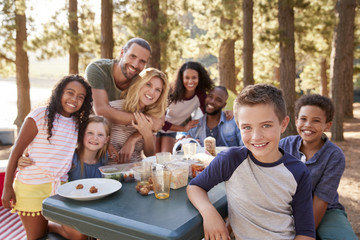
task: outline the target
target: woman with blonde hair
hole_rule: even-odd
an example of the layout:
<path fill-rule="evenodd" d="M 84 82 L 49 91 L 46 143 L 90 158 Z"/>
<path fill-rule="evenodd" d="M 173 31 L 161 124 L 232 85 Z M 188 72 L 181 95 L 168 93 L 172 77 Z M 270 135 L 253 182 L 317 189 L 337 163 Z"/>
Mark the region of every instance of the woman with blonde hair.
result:
<path fill-rule="evenodd" d="M 128 138 L 137 131 L 142 135 L 142 139 L 132 144 L 131 144 L 134 150 L 131 156 L 126 157 L 126 156 L 119 160 L 120 163 L 125 163 L 128 158 L 132 162 L 142 161 L 141 150 L 147 157 L 155 154 L 155 136 L 152 130 L 152 125 L 153 123 L 151 117 L 156 117 L 160 118 L 164 116 L 167 105 L 169 86 L 168 80 L 165 74 L 159 70 L 154 68 L 147 68 L 142 71 L 132 84 L 122 95 L 123 99 L 109 102 L 110 106 L 116 109 L 134 113 L 135 121 L 130 125 L 113 124 L 110 142 L 110 149 L 115 149 L 117 154 L 120 152 Z"/>

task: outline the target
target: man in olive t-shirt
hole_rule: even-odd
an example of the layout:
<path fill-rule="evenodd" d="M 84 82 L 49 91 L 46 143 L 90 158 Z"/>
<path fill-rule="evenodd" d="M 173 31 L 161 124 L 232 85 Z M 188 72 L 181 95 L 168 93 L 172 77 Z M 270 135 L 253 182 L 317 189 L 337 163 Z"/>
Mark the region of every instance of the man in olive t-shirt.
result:
<path fill-rule="evenodd" d="M 122 91 L 127 89 L 131 84 L 132 82 L 145 67 L 148 60 L 151 54 L 151 48 L 149 44 L 146 40 L 139 38 L 132 38 L 124 46 L 121 51 L 119 60 L 103 59 L 98 60 L 89 64 L 85 71 L 85 76 L 91 85 L 95 112 L 97 115 L 101 115 L 109 119 L 112 123 L 121 124 L 131 124 L 131 122 L 134 118 L 133 114 L 115 109 L 109 106 L 109 101 L 118 100 Z M 120 152 L 120 162 L 126 162 L 129 160 L 134 148 L 135 143 L 143 137 L 138 133 L 136 133 L 130 137 Z M 153 119 L 155 131 L 161 128 L 163 123 L 163 119 Z"/>

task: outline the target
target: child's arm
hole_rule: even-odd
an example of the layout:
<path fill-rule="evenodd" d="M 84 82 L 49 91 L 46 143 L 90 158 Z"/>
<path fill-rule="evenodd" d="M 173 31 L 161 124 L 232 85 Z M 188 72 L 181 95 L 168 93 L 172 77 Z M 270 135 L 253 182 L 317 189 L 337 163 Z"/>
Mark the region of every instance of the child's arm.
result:
<path fill-rule="evenodd" d="M 188 122 L 185 126 L 177 125 L 172 124 L 170 128 L 168 129 L 172 131 L 183 132 L 187 132 L 191 129 L 195 127 L 196 127 L 199 122 L 199 120 L 192 120 Z"/>
<path fill-rule="evenodd" d="M 27 147 L 35 137 L 37 135 L 38 131 L 35 121 L 31 118 L 27 118 L 24 122 L 10 155 L 5 178 L 4 186 L 4 190 L 2 196 L 2 203 L 5 208 L 11 208 L 11 201 L 14 205 L 16 202 L 16 198 L 14 190 L 12 186 L 16 169 L 17 167 L 19 157 L 20 158 Z"/>
<path fill-rule="evenodd" d="M 315 223 L 315 229 L 317 229 L 327 209 L 328 203 L 325 201 L 321 199 L 315 195 L 314 194 L 313 201 L 313 207 Z"/>
<path fill-rule="evenodd" d="M 205 240 L 212 239 L 224 239 L 222 240 L 230 239 L 229 233 L 224 221 L 221 216 L 216 209 L 210 202 L 206 191 L 199 187 L 194 185 L 189 185 L 187 188 L 187 192 L 189 199 L 197 210 L 198 210 L 201 215 L 203 219 L 204 233 Z"/>
<path fill-rule="evenodd" d="M 315 238 L 310 237 L 302 235 L 297 235 L 294 240 L 315 240 Z"/>

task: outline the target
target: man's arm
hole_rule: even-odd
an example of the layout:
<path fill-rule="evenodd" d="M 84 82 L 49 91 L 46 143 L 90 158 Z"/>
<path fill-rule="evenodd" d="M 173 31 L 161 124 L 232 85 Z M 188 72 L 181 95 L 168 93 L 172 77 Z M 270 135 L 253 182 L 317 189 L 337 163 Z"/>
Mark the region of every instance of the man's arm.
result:
<path fill-rule="evenodd" d="M 120 110 L 114 108 L 109 105 L 109 101 L 108 96 L 106 91 L 102 89 L 98 89 L 92 88 L 92 93 L 94 106 L 94 110 L 96 115 L 101 115 L 108 119 L 110 121 L 115 124 L 128 125 L 135 119 L 133 114 Z M 153 125 L 153 130 L 156 131 L 160 130 L 164 123 L 164 117 L 162 118 L 158 118 L 152 117 Z"/>
<path fill-rule="evenodd" d="M 132 113 L 130 113 L 112 108 L 109 104 L 109 99 L 107 93 L 104 89 L 98 89 L 92 88 L 92 93 L 94 106 L 94 110 L 96 115 L 101 115 L 103 116 L 113 123 L 117 124 L 126 125 L 131 124 L 132 120 L 134 120 L 134 117 Z"/>
<path fill-rule="evenodd" d="M 221 216 L 216 209 L 211 203 L 205 190 L 197 186 L 193 185 L 188 185 L 187 190 L 187 194 L 189 199 L 197 210 L 198 210 L 201 215 L 203 219 L 204 233 L 205 240 L 214 239 L 224 239 L 222 240 L 230 239 L 229 233 L 225 223 Z M 217 237 L 221 236 L 221 238 Z"/>

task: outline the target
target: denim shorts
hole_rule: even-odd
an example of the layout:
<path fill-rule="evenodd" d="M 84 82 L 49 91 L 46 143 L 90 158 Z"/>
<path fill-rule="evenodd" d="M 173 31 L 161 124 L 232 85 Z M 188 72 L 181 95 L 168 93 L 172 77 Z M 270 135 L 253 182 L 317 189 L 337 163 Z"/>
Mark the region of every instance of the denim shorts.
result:
<path fill-rule="evenodd" d="M 177 132 L 172 132 L 168 133 L 158 132 L 156 136 L 157 137 L 171 137 L 175 139 L 177 134 Z"/>

